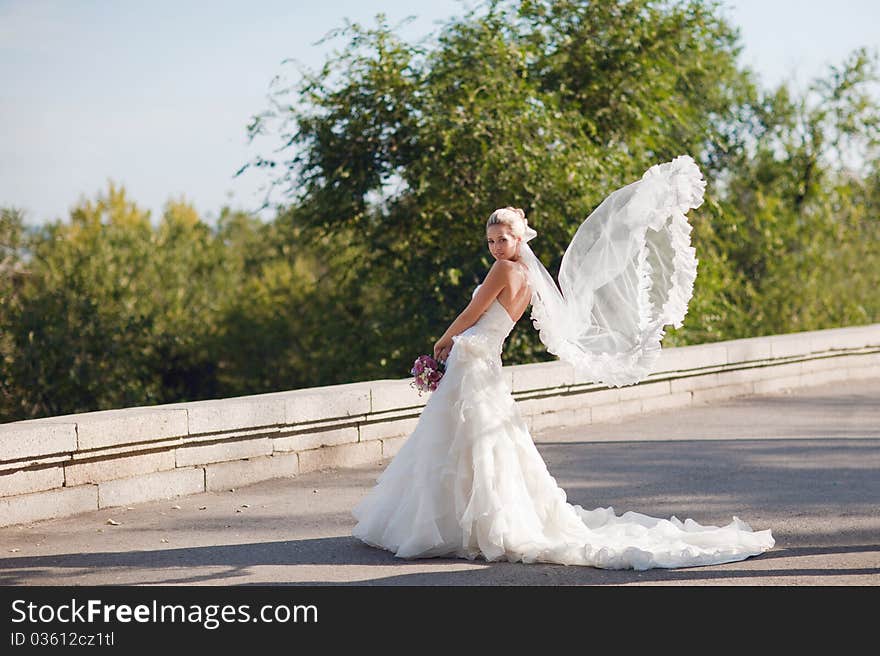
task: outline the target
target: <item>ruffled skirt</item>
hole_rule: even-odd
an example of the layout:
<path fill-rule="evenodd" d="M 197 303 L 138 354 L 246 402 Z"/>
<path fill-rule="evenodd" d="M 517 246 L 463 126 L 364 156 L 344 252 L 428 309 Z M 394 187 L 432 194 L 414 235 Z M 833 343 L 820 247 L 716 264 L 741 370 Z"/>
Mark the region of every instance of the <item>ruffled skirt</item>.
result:
<path fill-rule="evenodd" d="M 724 527 L 700 525 L 692 520 L 660 519 L 633 512 L 616 515 L 612 507 L 589 510 L 567 503 L 566 493 L 557 484 L 535 446 L 501 370 L 500 355 L 486 352 L 477 334 L 457 340 L 448 360 L 446 375 L 425 406 L 416 427 L 364 499 L 352 510 L 357 522 L 352 534 L 367 544 L 390 551 L 400 558 L 456 557 L 529 563 L 542 562 L 616 569 L 670 568 L 738 561 L 773 548 L 771 530 L 755 531 L 737 517 Z"/>

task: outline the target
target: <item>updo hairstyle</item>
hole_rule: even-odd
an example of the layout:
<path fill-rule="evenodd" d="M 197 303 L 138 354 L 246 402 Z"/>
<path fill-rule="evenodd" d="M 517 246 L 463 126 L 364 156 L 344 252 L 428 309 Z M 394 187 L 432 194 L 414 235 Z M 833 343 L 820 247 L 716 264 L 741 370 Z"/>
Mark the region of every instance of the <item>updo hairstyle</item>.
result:
<path fill-rule="evenodd" d="M 493 225 L 502 224 L 508 226 L 515 237 L 522 238 L 525 236 L 527 222 L 526 222 L 524 209 L 508 206 L 495 210 L 489 217 L 486 228 L 488 230 L 489 226 Z"/>

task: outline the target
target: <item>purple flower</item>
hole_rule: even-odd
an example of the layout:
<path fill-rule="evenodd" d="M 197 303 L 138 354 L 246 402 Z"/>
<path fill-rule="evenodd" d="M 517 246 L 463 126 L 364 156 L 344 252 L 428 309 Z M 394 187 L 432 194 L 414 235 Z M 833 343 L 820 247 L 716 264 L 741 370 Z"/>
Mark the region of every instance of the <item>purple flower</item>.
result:
<path fill-rule="evenodd" d="M 410 384 L 418 390 L 420 395 L 425 391 L 435 391 L 445 371 L 445 363 L 439 362 L 429 355 L 421 355 L 416 359 L 410 372 L 415 378 Z"/>

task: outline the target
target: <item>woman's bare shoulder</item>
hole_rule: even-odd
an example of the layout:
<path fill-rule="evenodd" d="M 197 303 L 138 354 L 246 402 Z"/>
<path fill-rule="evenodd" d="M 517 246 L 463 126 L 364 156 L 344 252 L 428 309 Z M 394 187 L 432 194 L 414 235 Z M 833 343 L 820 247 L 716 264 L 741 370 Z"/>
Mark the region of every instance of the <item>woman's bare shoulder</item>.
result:
<path fill-rule="evenodd" d="M 493 274 L 500 277 L 509 278 L 513 276 L 518 270 L 519 265 L 509 260 L 496 260 L 490 269 L 489 274 Z"/>

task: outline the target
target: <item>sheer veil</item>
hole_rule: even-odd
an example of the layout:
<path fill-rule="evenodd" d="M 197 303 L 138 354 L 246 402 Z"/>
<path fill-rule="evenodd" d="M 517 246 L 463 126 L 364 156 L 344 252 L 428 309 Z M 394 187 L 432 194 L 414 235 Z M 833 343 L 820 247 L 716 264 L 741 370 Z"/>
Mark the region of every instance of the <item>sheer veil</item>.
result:
<path fill-rule="evenodd" d="M 665 325 L 681 326 L 692 295 L 698 260 L 690 243 L 691 227 L 684 213 L 701 205 L 706 183 L 692 157 L 683 154 L 671 161 L 653 166 L 639 180 L 612 192 L 582 223 L 563 255 L 559 275 L 559 287 L 527 242 L 538 234 L 528 225 L 520 247 L 521 260 L 527 266 L 532 292 L 532 322 L 547 350 L 575 368 L 582 380 L 618 387 L 639 382 L 648 375 L 659 356 Z"/>

